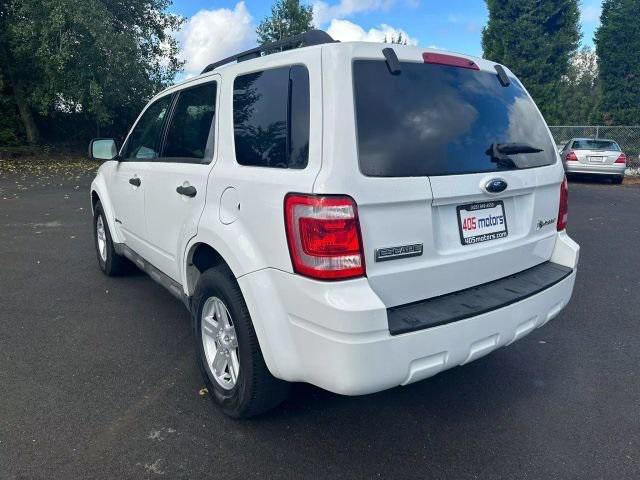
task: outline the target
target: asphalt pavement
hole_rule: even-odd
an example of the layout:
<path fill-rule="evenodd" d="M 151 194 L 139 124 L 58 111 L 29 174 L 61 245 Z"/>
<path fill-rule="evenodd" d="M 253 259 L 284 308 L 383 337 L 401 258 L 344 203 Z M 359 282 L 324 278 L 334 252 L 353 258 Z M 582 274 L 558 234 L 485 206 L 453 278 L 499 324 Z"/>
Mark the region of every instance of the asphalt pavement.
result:
<path fill-rule="evenodd" d="M 141 272 L 122 278 L 107 278 L 99 271 L 93 248 L 88 191 L 90 175 L 51 177 L 45 183 L 9 174 L 0 175 L 0 479 L 256 478 L 587 479 L 638 479 L 640 470 L 640 187 L 587 181 L 571 182 L 569 232 L 583 247 L 573 300 L 561 315 L 526 338 L 470 364 L 447 371 L 425 381 L 373 395 L 353 398 L 338 396 L 308 385 L 296 385 L 290 398 L 275 411 L 248 421 L 229 420 L 198 392 L 202 386 L 194 358 L 189 316 L 183 305 Z"/>

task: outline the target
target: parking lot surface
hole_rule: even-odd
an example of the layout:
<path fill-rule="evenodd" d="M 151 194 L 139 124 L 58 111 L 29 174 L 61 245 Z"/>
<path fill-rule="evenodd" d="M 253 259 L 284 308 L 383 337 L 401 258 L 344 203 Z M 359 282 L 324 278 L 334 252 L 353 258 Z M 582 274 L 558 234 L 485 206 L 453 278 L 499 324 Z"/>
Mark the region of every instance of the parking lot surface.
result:
<path fill-rule="evenodd" d="M 0 176 L 0 479 L 88 478 L 342 478 L 499 479 L 640 478 L 640 187 L 581 181 L 570 183 L 570 234 L 583 246 L 574 297 L 562 315 L 522 340 L 463 367 L 459 367 L 422 382 L 365 397 L 340 397 L 307 385 L 296 385 L 289 400 L 273 412 L 252 420 L 238 421 L 225 418 L 199 390 L 202 385 L 194 360 L 189 314 L 180 303 L 141 272 L 125 278 L 106 278 L 98 269 L 93 248 L 88 193 L 89 175 L 55 178 L 42 182 L 9 174 Z"/>

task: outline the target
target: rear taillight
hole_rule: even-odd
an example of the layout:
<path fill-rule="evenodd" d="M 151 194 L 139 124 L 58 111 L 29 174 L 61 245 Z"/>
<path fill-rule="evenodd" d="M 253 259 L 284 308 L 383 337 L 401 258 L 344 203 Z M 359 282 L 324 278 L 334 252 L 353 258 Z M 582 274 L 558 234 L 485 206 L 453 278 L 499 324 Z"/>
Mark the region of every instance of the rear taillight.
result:
<path fill-rule="evenodd" d="M 568 215 L 568 184 L 566 175 L 561 184 L 560 191 L 560 199 L 558 215 L 557 224 L 557 230 L 561 231 L 565 229 L 567 225 Z"/>
<path fill-rule="evenodd" d="M 577 156 L 574 151 L 571 151 L 566 154 L 565 159 L 567 161 L 578 161 L 578 160 Z"/>
<path fill-rule="evenodd" d="M 329 196 L 294 194 L 288 194 L 285 198 L 285 222 L 288 244 L 294 272 L 313 278 L 325 280 L 339 280 L 363 276 L 365 272 L 364 258 L 357 209 L 354 200 L 346 196 Z"/>
<path fill-rule="evenodd" d="M 615 163 L 618 164 L 626 164 L 627 160 L 627 158 L 625 154 L 623 153 L 621 153 L 619 157 L 616 159 Z"/>

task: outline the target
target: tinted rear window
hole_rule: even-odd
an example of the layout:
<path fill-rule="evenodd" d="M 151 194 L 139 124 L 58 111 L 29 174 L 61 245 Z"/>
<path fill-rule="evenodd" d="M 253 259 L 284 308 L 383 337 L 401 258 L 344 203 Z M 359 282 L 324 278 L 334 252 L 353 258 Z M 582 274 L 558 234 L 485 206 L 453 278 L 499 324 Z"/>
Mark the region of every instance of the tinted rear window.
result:
<path fill-rule="evenodd" d="M 594 140 L 588 139 L 586 140 L 578 140 L 574 141 L 573 145 L 573 149 L 582 150 L 591 150 L 614 151 L 620 151 L 620 147 L 616 142 L 604 140 Z"/>
<path fill-rule="evenodd" d="M 536 167 L 553 164 L 556 160 L 556 150 L 544 123 L 534 104 L 517 81 L 512 81 L 508 87 L 501 86 L 496 74 L 454 67 L 403 62 L 401 73 L 397 75 L 390 74 L 385 62 L 376 60 L 360 60 L 353 63 L 353 71 L 360 171 L 367 176 L 429 176 L 489 172 L 498 170 Z M 493 143 L 523 143 L 544 150 L 538 153 L 511 154 L 514 164 L 506 168 L 503 161 L 500 166 L 486 152 Z"/>
<path fill-rule="evenodd" d="M 306 167 L 308 160 L 309 140 L 310 104 L 309 78 L 307 67 L 300 65 L 294 65 L 238 76 L 234 81 L 233 107 L 236 159 L 241 165 L 267 167 L 301 169 Z"/>

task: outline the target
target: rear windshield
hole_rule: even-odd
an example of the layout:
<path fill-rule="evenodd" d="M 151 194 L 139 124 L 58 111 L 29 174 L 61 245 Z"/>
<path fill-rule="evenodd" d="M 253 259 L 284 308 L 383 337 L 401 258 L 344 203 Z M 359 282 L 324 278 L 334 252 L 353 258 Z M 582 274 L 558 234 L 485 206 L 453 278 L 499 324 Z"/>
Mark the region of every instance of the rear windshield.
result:
<path fill-rule="evenodd" d="M 585 140 L 575 140 L 573 144 L 573 149 L 580 150 L 591 150 L 614 151 L 620 151 L 620 147 L 616 142 L 607 140 L 596 140 L 589 139 Z"/>
<path fill-rule="evenodd" d="M 402 62 L 400 74 L 391 75 L 384 60 L 356 60 L 353 65 L 354 88 L 360 171 L 367 176 L 429 176 L 463 174 L 536 167 L 553 164 L 556 160 L 556 150 L 544 123 L 533 102 L 517 81 L 512 80 L 509 86 L 503 88 L 496 74 L 456 67 Z M 517 143 L 543 150 L 536 153 L 509 153 L 498 160 L 491 146 Z"/>

